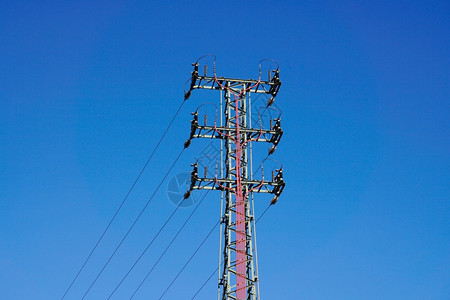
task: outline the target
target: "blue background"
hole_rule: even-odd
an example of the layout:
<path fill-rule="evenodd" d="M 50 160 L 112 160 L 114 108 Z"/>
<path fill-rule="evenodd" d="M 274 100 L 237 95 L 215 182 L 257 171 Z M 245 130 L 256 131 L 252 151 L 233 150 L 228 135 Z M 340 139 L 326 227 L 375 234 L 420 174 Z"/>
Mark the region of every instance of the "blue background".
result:
<path fill-rule="evenodd" d="M 275 103 L 282 109 L 283 139 L 273 157 L 283 163 L 287 186 L 279 202 L 271 208 L 257 226 L 259 263 L 262 299 L 450 299 L 450 222 L 449 155 L 450 5 L 444 1 L 314 1 L 213 2 L 89 1 L 1 1 L 0 10 L 0 299 L 59 299 L 115 211 L 183 98 L 183 85 L 191 70 L 191 63 L 206 52 L 217 55 L 217 75 L 256 78 L 259 59 L 272 58 L 280 63 L 282 86 Z M 192 94 L 121 213 L 66 299 L 80 298 L 180 150 L 189 133 L 190 113 L 206 99 L 217 101 L 217 94 Z M 156 300 L 219 217 L 219 194 L 210 193 L 185 230 L 135 298 Z M 166 193 L 167 181 L 86 299 L 104 299 L 174 208 Z M 217 266 L 219 237 L 217 230 L 164 298 L 169 299 L 189 299 Z M 114 296 L 126 300 L 193 207 L 181 209 L 151 249 Z M 206 142 L 195 140 L 168 178 L 190 170 L 190 165 Z M 197 299 L 212 299 L 216 294 L 216 281 L 210 281 Z M 256 198 L 258 216 L 267 205 L 269 198 Z"/>

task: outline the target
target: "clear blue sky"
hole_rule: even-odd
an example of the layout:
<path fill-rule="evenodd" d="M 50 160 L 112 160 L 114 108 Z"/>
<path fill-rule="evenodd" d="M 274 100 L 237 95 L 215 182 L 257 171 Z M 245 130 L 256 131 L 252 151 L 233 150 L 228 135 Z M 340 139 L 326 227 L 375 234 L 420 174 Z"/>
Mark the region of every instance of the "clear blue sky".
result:
<path fill-rule="evenodd" d="M 285 134 L 273 158 L 283 161 L 287 186 L 279 202 L 269 211 L 257 226 L 262 299 L 450 299 L 450 134 L 449 130 L 450 66 L 450 5 L 444 1 L 314 1 L 276 1 L 203 3 L 195 1 L 160 4 L 147 1 L 1 1 L 0 10 L 0 299 L 59 299 L 121 201 L 183 98 L 183 84 L 188 77 L 192 62 L 205 53 L 215 53 L 219 76 L 256 77 L 258 60 L 271 57 L 280 63 L 282 87 L 275 103 L 283 110 L 282 124 Z M 206 99 L 195 94 L 189 100 L 108 235 L 66 298 L 78 300 L 153 190 L 189 134 L 190 113 Z M 211 193 L 170 251 L 145 284 L 136 299 L 156 299 L 219 216 L 219 199 Z M 86 299 L 104 299 L 173 209 L 164 186 Z M 168 293 L 166 299 L 189 299 L 217 265 L 219 234 L 218 230 Z M 193 207 L 182 209 L 117 293 L 115 299 L 126 299 Z M 203 142 L 195 140 L 169 177 L 188 171 Z M 198 299 L 215 298 L 216 282 L 210 281 Z M 265 208 L 268 198 L 258 198 L 257 215 Z"/>

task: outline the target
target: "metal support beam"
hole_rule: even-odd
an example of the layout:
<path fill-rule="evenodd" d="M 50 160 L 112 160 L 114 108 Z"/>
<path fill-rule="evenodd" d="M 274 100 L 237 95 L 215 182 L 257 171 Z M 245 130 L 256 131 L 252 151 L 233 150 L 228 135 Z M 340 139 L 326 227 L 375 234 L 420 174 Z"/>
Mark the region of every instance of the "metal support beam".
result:
<path fill-rule="evenodd" d="M 198 119 L 198 110 L 192 113 L 191 130 L 189 138 L 184 145 L 188 148 L 193 138 L 200 138 L 219 139 L 221 146 L 221 153 L 220 173 L 217 169 L 214 178 L 208 177 L 205 170 L 205 176 L 199 176 L 198 163 L 192 165 L 190 189 L 185 193 L 185 198 L 189 197 L 193 190 L 221 190 L 223 212 L 221 218 L 221 228 L 223 228 L 223 245 L 222 256 L 223 266 L 219 276 L 219 292 L 218 299 L 259 300 L 259 296 L 256 255 L 256 242 L 254 233 L 255 227 L 254 209 L 249 200 L 255 193 L 268 193 L 274 195 L 271 204 L 275 203 L 285 187 L 282 168 L 277 169 L 271 180 L 264 180 L 264 174 L 260 180 L 254 179 L 249 170 L 249 158 L 252 163 L 251 142 L 266 142 L 272 145 L 269 151 L 269 155 L 273 153 L 283 134 L 279 117 L 270 122 L 270 128 L 262 129 L 260 119 L 259 128 L 251 128 L 251 107 L 250 94 L 255 93 L 263 93 L 271 96 L 267 105 L 273 103 L 281 85 L 278 68 L 269 72 L 269 80 L 261 80 L 261 64 L 260 68 L 260 78 L 256 80 L 216 77 L 214 64 L 214 76 L 207 76 L 207 66 L 204 75 L 199 75 L 199 61 L 193 64 L 194 69 L 192 73 L 189 89 L 185 93 L 185 99 L 189 98 L 193 90 L 198 89 L 216 90 L 220 92 L 220 124 L 216 123 L 218 118 L 217 111 L 214 120 L 214 124 L 207 125 L 205 116 L 205 125 L 200 125 Z"/>

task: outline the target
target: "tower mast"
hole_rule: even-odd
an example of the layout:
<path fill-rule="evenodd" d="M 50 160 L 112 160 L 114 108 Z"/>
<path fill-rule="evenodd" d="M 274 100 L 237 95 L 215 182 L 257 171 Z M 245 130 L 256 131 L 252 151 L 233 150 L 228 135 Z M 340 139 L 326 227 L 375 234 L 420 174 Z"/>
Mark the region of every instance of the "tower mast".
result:
<path fill-rule="evenodd" d="M 258 282 L 254 232 L 255 222 L 253 207 L 249 200 L 252 193 L 269 193 L 274 194 L 271 204 L 275 203 L 285 186 L 282 174 L 282 168 L 277 169 L 271 180 L 265 179 L 263 171 L 261 180 L 253 180 L 253 176 L 249 176 L 249 154 L 251 163 L 251 142 L 267 142 L 272 144 L 268 154 L 273 153 L 280 140 L 283 133 L 281 129 L 279 117 L 270 121 L 270 129 L 263 129 L 259 115 L 259 128 L 253 128 L 251 122 L 251 116 L 248 112 L 251 107 L 251 94 L 266 94 L 270 96 L 267 107 L 273 103 L 281 84 L 278 68 L 269 72 L 268 80 L 261 80 L 261 62 L 258 80 L 217 77 L 215 70 L 215 56 L 214 59 L 213 74 L 208 77 L 206 64 L 203 75 L 198 74 L 202 58 L 193 64 L 194 69 L 192 73 L 190 88 L 185 94 L 186 100 L 194 89 L 219 90 L 221 98 L 220 124 L 217 124 L 217 111 L 213 124 L 207 126 L 205 117 L 205 125 L 200 125 L 198 120 L 199 114 L 198 108 L 193 114 L 190 137 L 185 144 L 187 148 L 193 138 L 206 138 L 222 140 L 221 149 L 225 154 L 221 163 L 221 171 L 219 175 L 216 168 L 215 178 L 209 178 L 206 169 L 203 177 L 199 176 L 199 161 L 193 164 L 190 189 L 185 193 L 185 198 L 189 197 L 192 190 L 200 189 L 221 190 L 224 210 L 221 219 L 221 226 L 223 230 L 223 249 L 222 256 L 223 266 L 219 276 L 219 299 L 255 300 L 259 298 L 257 286 Z M 226 102 L 222 106 L 222 99 Z M 225 124 L 222 125 L 222 118 Z"/>

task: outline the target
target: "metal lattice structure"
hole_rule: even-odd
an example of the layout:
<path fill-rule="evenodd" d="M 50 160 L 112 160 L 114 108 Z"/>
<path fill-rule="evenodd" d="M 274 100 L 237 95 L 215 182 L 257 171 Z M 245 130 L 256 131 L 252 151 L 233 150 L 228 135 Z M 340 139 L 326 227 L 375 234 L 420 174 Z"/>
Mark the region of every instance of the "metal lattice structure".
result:
<path fill-rule="evenodd" d="M 199 123 L 199 109 L 193 113 L 190 136 L 184 147 L 188 147 L 192 139 L 197 138 L 219 139 L 221 144 L 220 167 L 216 167 L 215 177 L 209 177 L 205 166 L 204 177 L 199 174 L 199 162 L 193 164 L 190 187 L 184 196 L 188 198 L 193 190 L 221 190 L 221 233 L 223 229 L 221 244 L 222 254 L 219 260 L 219 264 L 222 268 L 219 273 L 218 299 L 226 300 L 230 299 L 249 300 L 259 299 L 258 275 L 257 270 L 255 224 L 253 197 L 253 193 L 268 193 L 273 194 L 272 205 L 276 202 L 284 188 L 283 171 L 281 167 L 273 172 L 271 180 L 265 180 L 263 169 L 261 179 L 254 179 L 252 173 L 252 142 L 266 142 L 271 144 L 269 155 L 274 152 L 283 134 L 279 117 L 270 121 L 270 128 L 263 130 L 259 117 L 259 128 L 253 128 L 251 121 L 251 94 L 265 94 L 269 96 L 268 107 L 273 103 L 281 85 L 278 67 L 274 70 L 268 70 L 268 80 L 261 80 L 261 62 L 259 66 L 259 79 L 240 79 L 220 77 L 216 76 L 214 56 L 213 76 L 208 76 L 206 63 L 204 67 L 204 74 L 200 76 L 201 58 L 193 65 L 193 70 L 189 88 L 185 93 L 185 99 L 189 98 L 193 90 L 198 89 L 215 90 L 220 92 L 220 117 L 217 112 L 213 124 L 208 125 L 206 116 L 203 124 Z"/>

